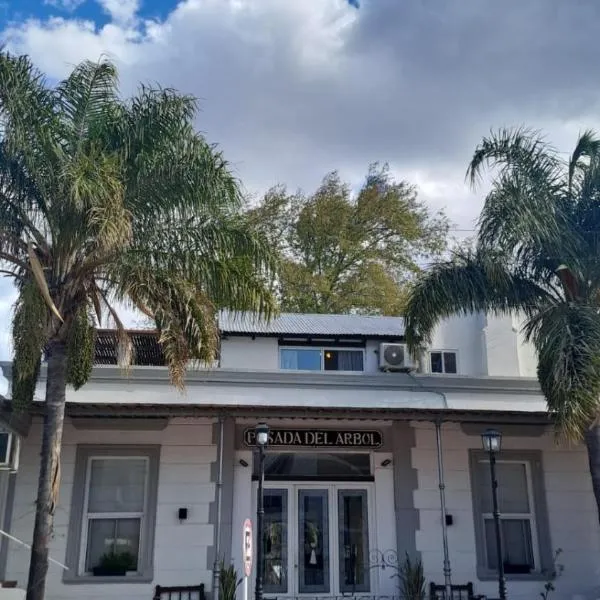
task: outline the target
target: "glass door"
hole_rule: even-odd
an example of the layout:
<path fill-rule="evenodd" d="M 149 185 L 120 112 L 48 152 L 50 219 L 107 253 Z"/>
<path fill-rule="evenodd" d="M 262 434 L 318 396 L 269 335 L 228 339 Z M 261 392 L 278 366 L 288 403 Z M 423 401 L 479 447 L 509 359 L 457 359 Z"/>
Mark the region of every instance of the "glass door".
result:
<path fill-rule="evenodd" d="M 288 570 L 289 572 L 288 555 L 289 519 L 288 501 L 289 489 L 264 489 L 264 533 L 263 537 L 264 561 L 263 586 L 265 593 L 289 594 Z"/>
<path fill-rule="evenodd" d="M 298 506 L 297 510 L 298 572 L 298 590 L 299 594 L 314 593 L 329 593 L 331 589 L 330 572 L 329 508 L 329 489 L 303 489 L 299 488 L 297 492 Z"/>
<path fill-rule="evenodd" d="M 371 591 L 368 560 L 369 552 L 369 509 L 368 505 L 369 489 L 363 485 L 284 484 L 271 487 L 267 484 L 265 489 L 264 544 L 265 557 L 264 572 L 264 591 L 267 596 L 336 595 Z"/>

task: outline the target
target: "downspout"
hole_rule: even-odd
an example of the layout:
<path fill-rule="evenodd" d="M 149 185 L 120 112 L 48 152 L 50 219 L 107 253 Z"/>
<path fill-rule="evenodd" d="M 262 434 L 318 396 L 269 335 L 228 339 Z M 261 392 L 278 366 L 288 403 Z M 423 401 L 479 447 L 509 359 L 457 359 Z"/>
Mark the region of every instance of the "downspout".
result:
<path fill-rule="evenodd" d="M 217 471 L 216 494 L 215 500 L 216 502 L 216 513 L 215 536 L 212 593 L 213 600 L 220 600 L 220 556 L 222 505 L 223 469 L 224 424 L 224 418 L 221 414 L 218 419 L 219 428 L 218 443 L 218 458 Z"/>
<path fill-rule="evenodd" d="M 447 531 L 447 518 L 445 494 L 445 488 L 443 459 L 441 429 L 443 421 L 439 417 L 435 422 L 437 454 L 440 503 L 442 531 L 443 555 L 443 566 L 444 580 L 446 591 L 446 599 L 452 598 L 451 566 L 450 562 L 449 553 Z M 446 399 L 444 394 L 440 392 L 445 401 Z"/>
<path fill-rule="evenodd" d="M 443 568 L 445 591 L 445 598 L 448 600 L 452 598 L 451 566 L 449 554 L 446 515 L 447 517 L 445 493 L 445 485 L 441 429 L 443 422 L 443 418 L 441 415 L 436 418 L 435 422 L 438 476 L 438 483 L 440 498 L 440 507 L 443 551 Z M 444 409 L 448 410 L 448 404 L 446 395 L 442 392 L 425 388 L 414 376 L 413 379 L 421 388 L 424 391 L 435 394 L 441 397 L 444 405 Z"/>

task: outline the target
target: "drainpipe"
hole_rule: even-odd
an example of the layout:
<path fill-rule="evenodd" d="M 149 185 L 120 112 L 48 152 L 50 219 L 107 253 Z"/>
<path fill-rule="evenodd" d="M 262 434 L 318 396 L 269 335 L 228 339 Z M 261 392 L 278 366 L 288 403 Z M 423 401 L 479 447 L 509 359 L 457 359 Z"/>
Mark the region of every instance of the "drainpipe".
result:
<path fill-rule="evenodd" d="M 216 514 L 215 537 L 213 575 L 212 590 L 212 596 L 213 600 L 220 600 L 220 546 L 222 510 L 223 465 L 224 426 L 224 416 L 220 415 L 218 421 L 219 426 L 218 445 L 218 460 L 217 471 L 216 494 Z"/>
<path fill-rule="evenodd" d="M 443 456 L 441 430 L 443 422 L 443 417 L 439 415 L 435 421 L 437 457 L 440 502 L 440 506 L 442 533 L 443 555 L 443 569 L 445 589 L 445 598 L 448 600 L 452 598 L 451 581 L 451 567 L 448 544 L 446 516 L 445 483 L 444 477 Z M 414 382 L 420 386 L 423 391 L 435 394 L 441 397 L 443 401 L 445 410 L 449 408 L 445 393 L 435 390 L 425 388 L 416 378 L 412 377 Z"/>
<path fill-rule="evenodd" d="M 446 514 L 445 488 L 442 445 L 441 430 L 442 422 L 441 418 L 435 421 L 436 437 L 438 471 L 440 500 L 442 532 L 443 554 L 443 566 L 444 580 L 446 591 L 446 599 L 452 598 L 451 579 L 451 569 L 448 544 Z"/>

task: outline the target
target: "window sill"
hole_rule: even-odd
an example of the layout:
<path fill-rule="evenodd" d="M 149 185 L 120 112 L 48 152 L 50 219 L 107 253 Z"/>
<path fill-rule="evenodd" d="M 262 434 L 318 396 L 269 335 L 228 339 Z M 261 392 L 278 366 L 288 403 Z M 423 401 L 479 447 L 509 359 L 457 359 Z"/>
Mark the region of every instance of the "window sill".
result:
<path fill-rule="evenodd" d="M 547 575 L 538 571 L 536 572 L 521 574 L 505 574 L 505 580 L 516 582 L 521 581 L 525 582 L 532 581 L 547 581 Z M 496 572 L 481 569 L 477 569 L 477 578 L 481 581 L 497 581 L 498 577 Z"/>
<path fill-rule="evenodd" d="M 124 576 L 99 576 L 87 575 L 75 576 L 65 574 L 63 577 L 63 584 L 69 585 L 76 584 L 106 584 L 115 583 L 120 584 L 151 583 L 153 580 L 153 574 L 147 574 Z"/>

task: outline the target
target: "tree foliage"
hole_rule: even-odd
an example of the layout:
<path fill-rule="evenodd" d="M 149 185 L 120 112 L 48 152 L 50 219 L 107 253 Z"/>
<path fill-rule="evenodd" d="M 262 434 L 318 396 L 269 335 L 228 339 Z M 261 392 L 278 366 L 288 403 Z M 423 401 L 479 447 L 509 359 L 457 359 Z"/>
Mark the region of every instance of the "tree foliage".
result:
<path fill-rule="evenodd" d="M 237 183 L 221 154 L 193 129 L 197 107 L 195 99 L 168 89 L 141 87 L 135 97 L 125 100 L 119 96 L 116 67 L 108 61 L 82 63 L 63 81 L 51 88 L 26 57 L 16 57 L 4 52 L 0 56 L 0 257 L 5 273 L 14 279 L 20 290 L 13 326 L 15 345 L 15 406 L 24 408 L 30 400 L 39 359 L 46 344 L 59 339 L 69 344 L 69 382 L 78 388 L 90 374 L 94 322 L 109 321 L 120 330 L 121 356 L 129 359 L 128 339 L 114 306 L 115 301 L 130 303 L 155 321 L 174 384 L 182 385 L 185 363 L 190 359 L 212 359 L 217 345 L 215 311 L 222 307 L 270 312 L 274 305 L 266 286 L 275 265 L 265 240 L 245 229 L 240 218 L 241 199 Z"/>
<path fill-rule="evenodd" d="M 258 206 L 247 211 L 251 227 L 267 236 L 280 255 L 280 271 L 278 285 L 282 309 L 294 312 L 325 313 L 346 313 L 351 312 L 395 314 L 403 308 L 408 285 L 424 262 L 438 255 L 445 247 L 448 226 L 446 218 L 440 213 L 432 214 L 418 198 L 415 188 L 402 181 L 394 181 L 387 166 L 372 165 L 360 190 L 355 195 L 336 172 L 329 173 L 311 196 L 300 193 L 290 194 L 284 186 L 278 186 L 268 191 Z"/>
<path fill-rule="evenodd" d="M 571 439 L 578 440 L 585 436 L 591 426 L 597 424 L 600 411 L 600 189 L 600 139 L 592 132 L 582 133 L 569 160 L 564 160 L 538 133 L 523 129 L 499 131 L 484 139 L 476 150 L 467 172 L 468 178 L 476 184 L 485 168 L 493 168 L 496 174 L 480 217 L 475 250 L 456 254 L 451 260 L 437 263 L 423 275 L 411 291 L 406 313 L 408 343 L 414 349 L 428 341 L 437 321 L 456 313 L 485 312 L 523 317 L 525 337 L 534 344 L 538 358 L 538 378 L 559 431 Z"/>
<path fill-rule="evenodd" d="M 28 58 L 0 51 L 0 272 L 14 280 L 19 292 L 12 327 L 14 346 L 12 405 L 15 416 L 26 412 L 32 400 L 44 351 L 48 358 L 40 472 L 27 595 L 27 600 L 42 600 L 48 564 L 48 547 L 60 478 L 60 455 L 66 386 L 82 387 L 91 374 L 94 355 L 94 326 L 110 324 L 117 329 L 119 365 L 126 366 L 133 360 L 132 344 L 116 310 L 120 302 L 138 309 L 154 322 L 173 383 L 181 388 L 189 360 L 212 361 L 218 346 L 216 312 L 222 308 L 254 311 L 266 317 L 276 308 L 270 288 L 276 262 L 265 237 L 248 229 L 241 215 L 242 203 L 238 183 L 221 154 L 193 129 L 197 108 L 195 99 L 168 89 L 142 86 L 134 97 L 124 100 L 119 94 L 116 68 L 110 61 L 80 63 L 59 85 L 50 86 Z"/>

